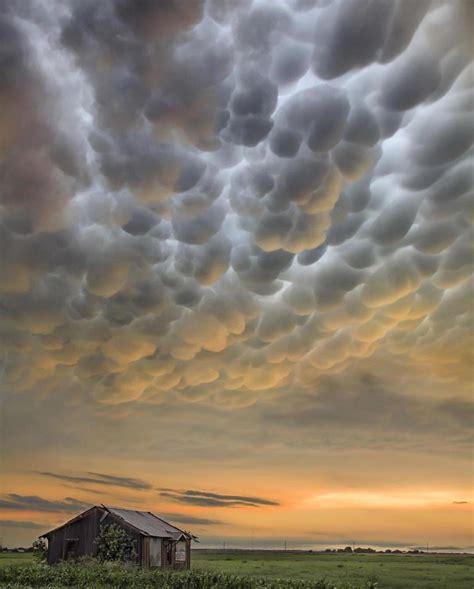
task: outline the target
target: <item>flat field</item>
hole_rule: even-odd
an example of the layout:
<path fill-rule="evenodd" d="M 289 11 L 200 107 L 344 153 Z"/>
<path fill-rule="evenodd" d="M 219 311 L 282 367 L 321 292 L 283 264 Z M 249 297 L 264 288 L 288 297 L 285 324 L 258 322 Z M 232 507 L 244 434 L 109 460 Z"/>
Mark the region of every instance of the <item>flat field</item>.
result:
<path fill-rule="evenodd" d="M 32 553 L 0 553 L 0 567 L 13 566 L 23 566 L 31 564 L 35 562 Z"/>
<path fill-rule="evenodd" d="M 378 580 L 379 589 L 474 589 L 474 556 L 437 555 L 333 554 L 301 553 L 264 551 L 247 552 L 243 551 L 216 551 L 192 550 L 192 565 L 194 570 L 213 571 L 218 570 L 222 572 L 255 577 L 315 580 L 323 578 L 336 584 L 353 584 L 362 588 L 367 580 Z"/>
<path fill-rule="evenodd" d="M 474 589 L 474 556 L 452 555 L 386 555 L 295 553 L 291 552 L 223 550 L 192 550 L 192 568 L 197 572 L 217 572 L 235 575 L 272 580 L 279 579 L 315 581 L 324 578 L 338 587 L 351 586 L 363 589 L 369 580 L 378 582 L 378 589 Z M 9 566 L 24 566 L 32 564 L 33 558 L 31 554 L 10 554 L 0 553 L 0 567 Z"/>

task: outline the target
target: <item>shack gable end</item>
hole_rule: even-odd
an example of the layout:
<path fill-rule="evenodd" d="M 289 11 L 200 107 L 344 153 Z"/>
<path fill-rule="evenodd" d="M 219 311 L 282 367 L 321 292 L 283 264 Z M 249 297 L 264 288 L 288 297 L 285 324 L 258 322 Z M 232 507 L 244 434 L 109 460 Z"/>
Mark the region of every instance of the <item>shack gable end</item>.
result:
<path fill-rule="evenodd" d="M 95 556 L 97 551 L 95 540 L 98 534 L 99 526 L 99 522 L 101 515 L 99 508 L 93 508 L 84 514 L 83 517 L 77 518 L 63 526 L 46 534 L 48 541 L 48 564 L 55 564 L 61 560 L 81 556 Z"/>
<path fill-rule="evenodd" d="M 60 527 L 44 535 L 48 540 L 48 564 L 55 564 L 62 560 L 74 559 L 83 556 L 97 556 L 96 540 L 99 534 L 101 526 L 114 524 L 124 529 L 134 541 L 138 557 L 137 561 L 141 564 L 142 552 L 141 533 L 101 507 L 95 507 Z"/>

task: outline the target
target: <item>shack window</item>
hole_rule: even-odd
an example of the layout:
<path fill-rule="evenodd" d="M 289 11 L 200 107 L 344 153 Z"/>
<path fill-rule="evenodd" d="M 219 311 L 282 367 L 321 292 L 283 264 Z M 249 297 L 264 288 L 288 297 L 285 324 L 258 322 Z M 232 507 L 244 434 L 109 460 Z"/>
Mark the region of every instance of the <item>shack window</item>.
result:
<path fill-rule="evenodd" d="M 184 541 L 178 541 L 176 544 L 175 561 L 178 562 L 186 562 L 186 542 Z"/>

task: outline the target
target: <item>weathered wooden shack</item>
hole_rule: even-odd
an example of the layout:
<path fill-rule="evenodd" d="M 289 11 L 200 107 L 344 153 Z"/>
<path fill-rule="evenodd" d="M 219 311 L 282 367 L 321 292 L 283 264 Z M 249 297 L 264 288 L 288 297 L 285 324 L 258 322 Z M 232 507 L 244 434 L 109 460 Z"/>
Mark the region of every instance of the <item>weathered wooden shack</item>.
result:
<path fill-rule="evenodd" d="M 49 564 L 55 564 L 62 560 L 72 560 L 82 556 L 97 556 L 97 545 L 96 540 L 103 525 L 115 524 L 124 529 L 135 542 L 137 554 L 136 564 L 148 568 L 153 567 L 175 569 L 190 569 L 190 548 L 192 539 L 197 539 L 193 535 L 174 526 L 163 519 L 150 512 L 138 511 L 108 507 L 101 505 L 92 507 L 56 528 L 42 535 L 48 542 L 48 553 L 47 560 Z"/>

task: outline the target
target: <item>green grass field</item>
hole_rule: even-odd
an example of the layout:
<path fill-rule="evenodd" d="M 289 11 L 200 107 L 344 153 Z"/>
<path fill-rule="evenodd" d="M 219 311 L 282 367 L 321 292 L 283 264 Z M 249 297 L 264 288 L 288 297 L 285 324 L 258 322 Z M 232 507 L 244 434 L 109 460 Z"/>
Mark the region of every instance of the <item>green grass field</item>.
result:
<path fill-rule="evenodd" d="M 474 589 L 474 556 L 426 555 L 422 556 L 398 555 L 312 554 L 308 553 L 299 554 L 288 552 L 201 551 L 194 550 L 192 554 L 192 569 L 199 571 L 219 572 L 259 578 L 275 579 L 279 578 L 313 580 L 324 578 L 339 585 L 352 584 L 358 587 L 364 587 L 367 580 L 378 580 L 378 589 Z M 31 564 L 33 559 L 30 554 L 0 554 L 0 566 L 19 566 Z"/>
<path fill-rule="evenodd" d="M 474 589 L 474 556 L 433 556 L 389 555 L 325 554 L 299 554 L 280 552 L 204 551 L 194 550 L 192 556 L 193 569 L 211 571 L 217 570 L 228 573 L 258 577 L 300 579 L 311 580 L 325 577 L 336 583 L 351 583 L 362 586 L 367 579 L 378 579 L 380 589 Z"/>
<path fill-rule="evenodd" d="M 34 560 L 32 553 L 0 553 L 0 567 L 11 566 L 19 566 L 31 564 Z"/>

